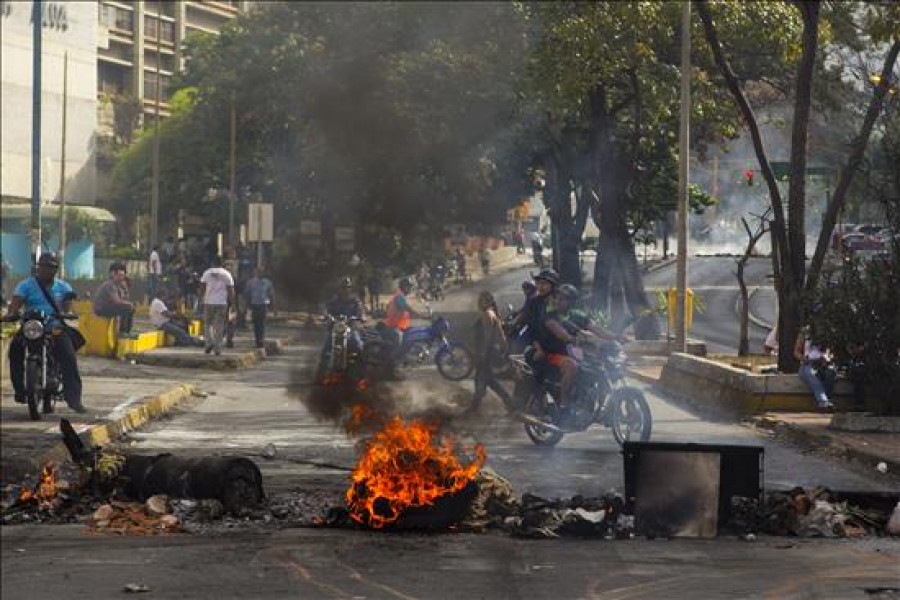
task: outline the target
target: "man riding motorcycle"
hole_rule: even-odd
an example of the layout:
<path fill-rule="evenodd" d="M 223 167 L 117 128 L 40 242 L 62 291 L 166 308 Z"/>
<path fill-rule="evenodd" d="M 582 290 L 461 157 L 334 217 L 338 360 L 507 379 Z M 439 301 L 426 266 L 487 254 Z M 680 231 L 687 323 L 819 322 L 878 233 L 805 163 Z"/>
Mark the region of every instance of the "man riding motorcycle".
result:
<path fill-rule="evenodd" d="M 576 343 L 577 338 L 596 338 L 625 341 L 626 337 L 617 335 L 594 323 L 587 314 L 575 308 L 575 304 L 578 298 L 578 290 L 570 284 L 564 284 L 555 292 L 553 305 L 547 309 L 536 331 L 534 344 L 535 352 L 532 359 L 535 362 L 544 361 L 560 369 L 560 409 L 564 412 L 570 409 L 569 397 L 577 374 L 577 362 L 568 352 L 568 346 Z"/>
<path fill-rule="evenodd" d="M 407 276 L 400 280 L 397 291 L 388 304 L 383 322 L 385 338 L 395 344 L 395 348 L 398 352 L 402 346 L 403 332 L 410 327 L 411 318 L 430 318 L 427 314 L 418 312 L 412 308 L 407 297 L 413 289 L 413 283 Z"/>
<path fill-rule="evenodd" d="M 559 275 L 553 269 L 544 269 L 534 279 L 535 291 L 527 297 L 524 306 L 517 316 L 513 330 L 520 331 L 527 326 L 527 329 L 524 334 L 526 340 L 529 344 L 534 338 L 535 333 L 538 329 L 543 318 L 549 300 L 559 282 Z M 523 292 L 526 287 L 523 283 Z"/>
<path fill-rule="evenodd" d="M 72 299 L 76 296 L 70 284 L 55 278 L 59 265 L 58 258 L 53 254 L 47 253 L 41 255 L 38 260 L 35 275 L 19 283 L 15 289 L 7 314 L 2 320 L 12 322 L 18 320 L 22 309 L 26 312 L 30 310 L 41 311 L 52 325 L 62 325 L 58 313 L 70 313 Z M 67 328 L 58 338 L 52 346 L 62 379 L 65 398 L 70 408 L 77 413 L 85 413 L 86 409 L 81 402 L 82 382 L 79 373 L 75 348 Z M 14 398 L 17 403 L 26 403 L 24 363 L 25 357 L 25 340 L 20 330 L 13 338 L 9 348 L 10 377 L 14 392 Z M 53 299 L 52 303 L 48 300 L 47 295 Z"/>
<path fill-rule="evenodd" d="M 363 303 L 353 292 L 353 283 L 350 277 L 344 277 L 341 281 L 339 289 L 336 295 L 329 300 L 326 305 L 326 314 L 332 317 L 338 317 L 357 318 L 361 320 L 365 320 L 365 311 Z M 350 331 L 350 348 L 356 352 L 362 352 L 362 340 L 358 331 L 354 329 Z"/>

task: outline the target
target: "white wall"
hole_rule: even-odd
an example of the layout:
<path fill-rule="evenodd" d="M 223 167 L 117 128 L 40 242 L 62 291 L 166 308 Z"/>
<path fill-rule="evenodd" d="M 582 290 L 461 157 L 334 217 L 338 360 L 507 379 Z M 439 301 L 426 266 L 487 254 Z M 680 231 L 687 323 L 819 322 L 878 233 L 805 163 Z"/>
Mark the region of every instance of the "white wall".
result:
<path fill-rule="evenodd" d="M 47 202 L 58 198 L 60 182 L 63 69 L 63 54 L 68 51 L 68 112 L 66 158 L 66 201 L 82 204 L 93 204 L 96 196 L 96 177 L 94 163 L 94 138 L 97 122 L 97 70 L 96 49 L 98 24 L 97 3 L 92 1 L 77 2 L 45 2 L 45 15 L 42 40 L 42 199 Z M 2 194 L 4 198 L 30 199 L 31 193 L 31 160 L 32 52 L 31 1 L 6 1 L 0 7 L 2 23 L 2 51 L 0 55 L 0 76 L 2 91 L 0 118 L 2 161 Z M 49 18 L 51 11 L 57 18 L 51 23 Z"/>

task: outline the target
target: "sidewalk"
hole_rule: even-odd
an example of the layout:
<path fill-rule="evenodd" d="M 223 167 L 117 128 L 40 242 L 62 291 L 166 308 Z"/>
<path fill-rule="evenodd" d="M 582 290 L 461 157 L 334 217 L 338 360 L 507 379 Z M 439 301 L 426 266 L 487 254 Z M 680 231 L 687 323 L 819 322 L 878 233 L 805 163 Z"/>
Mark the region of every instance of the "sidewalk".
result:
<path fill-rule="evenodd" d="M 82 414 L 74 413 L 64 403 L 58 403 L 53 414 L 46 415 L 39 421 L 30 421 L 27 406 L 15 403 L 10 384 L 4 380 L 0 400 L 0 445 L 2 452 L 0 459 L 0 478 L 4 483 L 20 480 L 26 473 L 36 473 L 47 460 L 62 461 L 68 456 L 60 438 L 59 421 L 65 417 L 88 444 L 99 444 L 137 427 L 169 410 L 195 393 L 193 387 L 168 379 L 130 379 L 102 376 L 83 376 L 83 401 L 89 412 Z"/>
<path fill-rule="evenodd" d="M 889 474 L 900 475 L 900 433 L 862 432 L 840 431 L 829 428 L 833 417 L 829 414 L 811 413 L 768 413 L 750 419 L 754 426 L 772 431 L 776 435 L 796 444 L 841 458 L 859 461 L 865 466 L 874 469 L 878 463 L 883 462 L 887 465 Z M 628 376 L 643 383 L 654 386 L 658 383 L 662 372 L 662 365 L 654 364 L 637 364 L 628 366 Z"/>

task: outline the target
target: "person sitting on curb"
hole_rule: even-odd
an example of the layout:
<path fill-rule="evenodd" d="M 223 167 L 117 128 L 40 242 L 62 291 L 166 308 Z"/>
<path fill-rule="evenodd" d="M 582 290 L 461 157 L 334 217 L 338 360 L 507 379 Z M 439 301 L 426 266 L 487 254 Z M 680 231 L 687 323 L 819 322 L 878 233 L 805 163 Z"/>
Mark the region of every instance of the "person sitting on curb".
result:
<path fill-rule="evenodd" d="M 832 356 L 829 350 L 824 350 L 811 341 L 810 327 L 806 326 L 799 332 L 794 345 L 794 357 L 801 363 L 797 374 L 813 393 L 818 408 L 823 411 L 832 411 L 834 407 L 830 399 L 836 380 L 836 372 L 832 362 Z"/>
<path fill-rule="evenodd" d="M 131 332 L 135 307 L 130 300 L 128 287 L 126 281 L 126 268 L 124 263 L 114 261 L 109 268 L 110 277 L 96 291 L 93 298 L 93 311 L 96 316 L 119 319 L 119 336 L 126 338 L 134 338 Z"/>
<path fill-rule="evenodd" d="M 204 342 L 200 339 L 192 336 L 188 333 L 189 325 L 188 319 L 183 315 L 170 311 L 166 303 L 171 301 L 174 305 L 175 300 L 169 291 L 161 289 L 151 303 L 149 309 L 149 317 L 152 325 L 162 331 L 173 336 L 177 346 L 203 346 Z"/>

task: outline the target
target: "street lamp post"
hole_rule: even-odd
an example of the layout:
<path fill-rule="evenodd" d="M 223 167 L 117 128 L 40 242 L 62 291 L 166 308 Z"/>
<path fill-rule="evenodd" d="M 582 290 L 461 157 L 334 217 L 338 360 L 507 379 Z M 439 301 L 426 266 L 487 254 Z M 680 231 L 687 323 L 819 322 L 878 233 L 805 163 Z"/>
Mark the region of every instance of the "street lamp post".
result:
<path fill-rule="evenodd" d="M 42 96 L 42 1 L 34 0 L 32 8 L 32 33 L 33 37 L 32 74 L 32 156 L 31 189 L 31 220 L 30 225 L 32 238 L 34 259 L 37 260 L 41 251 L 41 120 Z"/>
<path fill-rule="evenodd" d="M 691 51 L 690 39 L 691 35 L 691 7 L 690 0 L 684 0 L 682 6 L 680 111 L 678 205 L 678 221 L 677 232 L 678 240 L 676 274 L 677 299 L 676 304 L 676 351 L 685 352 L 687 348 L 686 314 L 687 264 L 689 160 L 690 103 Z"/>

